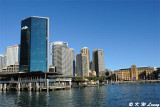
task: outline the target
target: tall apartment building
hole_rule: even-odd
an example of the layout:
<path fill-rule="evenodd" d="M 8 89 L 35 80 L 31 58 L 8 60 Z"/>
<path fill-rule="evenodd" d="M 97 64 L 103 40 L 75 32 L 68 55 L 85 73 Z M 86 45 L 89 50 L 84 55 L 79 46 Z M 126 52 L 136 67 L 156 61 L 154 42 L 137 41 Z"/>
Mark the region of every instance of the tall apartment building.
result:
<path fill-rule="evenodd" d="M 68 43 L 66 42 L 62 42 L 59 41 L 51 43 L 51 65 L 56 66 L 57 66 L 57 64 L 58 52 L 59 48 L 64 47 L 64 48 L 68 48 Z"/>
<path fill-rule="evenodd" d="M 90 69 L 93 73 L 93 61 L 90 61 L 90 66 L 89 64 L 90 68 Z"/>
<path fill-rule="evenodd" d="M 12 46 L 6 47 L 5 51 L 6 59 L 6 66 L 14 65 L 15 63 L 19 63 L 20 53 L 20 46 L 18 45 L 14 45 L 16 46 Z"/>
<path fill-rule="evenodd" d="M 51 44 L 51 62 L 52 66 L 56 67 L 55 68 L 55 71 L 59 73 L 62 73 L 64 77 L 65 76 L 73 76 L 75 68 L 75 53 L 74 49 L 70 48 L 68 48 L 68 43 L 66 42 L 54 42 L 52 43 Z"/>
<path fill-rule="evenodd" d="M 88 67 L 87 62 L 88 64 L 87 60 L 88 56 L 87 58 L 87 54 L 79 53 L 81 54 L 77 54 L 76 59 L 76 76 L 80 77 L 89 76 L 88 73 Z"/>
<path fill-rule="evenodd" d="M 49 56 L 49 18 L 33 16 L 30 17 L 26 19 L 22 20 L 21 25 L 21 41 L 20 58 L 20 71 L 30 72 L 37 71 L 49 72 L 49 62 L 48 64 Z"/>
<path fill-rule="evenodd" d="M 106 69 L 104 65 L 104 51 L 100 49 L 95 49 L 97 50 L 93 50 L 92 55 L 93 67 L 93 71 L 95 71 L 97 76 L 101 76 L 100 73 L 101 72 L 107 71 L 106 70 Z"/>
<path fill-rule="evenodd" d="M 0 55 L 0 73 L 2 70 L 2 68 L 6 66 L 6 56 L 4 55 Z"/>
<path fill-rule="evenodd" d="M 89 76 L 90 68 L 90 58 L 89 49 L 87 47 L 83 47 L 81 50 L 81 54 L 82 53 L 87 55 L 87 69 L 88 75 L 86 76 Z"/>
<path fill-rule="evenodd" d="M 71 55 L 73 63 L 72 68 L 73 66 L 73 76 L 75 76 L 75 50 L 73 48 L 69 48 L 71 52 Z"/>

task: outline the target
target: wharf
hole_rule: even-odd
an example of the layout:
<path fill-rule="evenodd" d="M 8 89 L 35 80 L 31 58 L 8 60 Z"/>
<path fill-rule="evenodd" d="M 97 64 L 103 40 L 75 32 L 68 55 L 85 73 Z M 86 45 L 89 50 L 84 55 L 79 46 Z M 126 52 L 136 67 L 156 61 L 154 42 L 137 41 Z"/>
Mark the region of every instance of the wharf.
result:
<path fill-rule="evenodd" d="M 115 84 L 147 84 L 156 83 L 160 83 L 160 80 L 140 80 L 136 81 L 120 81 L 112 82 L 104 85 Z"/>
<path fill-rule="evenodd" d="M 59 75 L 61 74 L 54 73 L 38 72 L 28 72 L 26 73 L 20 73 L 0 74 L 0 91 L 8 91 L 12 90 L 19 91 L 50 91 L 59 90 L 70 89 L 71 87 L 71 83 L 72 79 L 70 78 L 66 78 Z"/>

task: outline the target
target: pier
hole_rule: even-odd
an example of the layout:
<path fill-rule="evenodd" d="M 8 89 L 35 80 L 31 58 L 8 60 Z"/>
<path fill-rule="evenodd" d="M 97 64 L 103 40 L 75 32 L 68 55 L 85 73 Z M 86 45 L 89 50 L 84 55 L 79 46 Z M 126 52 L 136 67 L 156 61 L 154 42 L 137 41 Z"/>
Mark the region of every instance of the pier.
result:
<path fill-rule="evenodd" d="M 14 90 L 19 91 L 51 91 L 65 89 L 70 89 L 71 87 L 71 83 L 72 79 L 70 78 L 66 78 L 61 76 L 61 74 L 56 73 L 44 72 L 38 71 L 40 72 L 28 72 L 10 73 L 1 73 L 0 76 L 0 91 L 10 91 Z"/>

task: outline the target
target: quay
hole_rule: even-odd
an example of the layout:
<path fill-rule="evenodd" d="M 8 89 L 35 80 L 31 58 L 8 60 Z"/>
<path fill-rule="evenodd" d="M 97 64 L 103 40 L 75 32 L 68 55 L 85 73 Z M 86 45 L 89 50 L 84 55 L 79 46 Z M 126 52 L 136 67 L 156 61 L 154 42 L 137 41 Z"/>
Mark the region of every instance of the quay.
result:
<path fill-rule="evenodd" d="M 104 85 L 120 84 L 147 84 L 156 83 L 160 83 L 160 80 L 139 80 L 135 81 L 119 81 L 105 82 Z"/>
<path fill-rule="evenodd" d="M 8 91 L 12 90 L 21 91 L 51 91 L 65 89 L 69 89 L 71 88 L 71 84 L 72 78 L 68 78 L 61 76 L 63 75 L 58 73 L 46 72 L 39 71 L 37 72 L 27 72 L 9 73 L 0 73 L 0 91 Z"/>

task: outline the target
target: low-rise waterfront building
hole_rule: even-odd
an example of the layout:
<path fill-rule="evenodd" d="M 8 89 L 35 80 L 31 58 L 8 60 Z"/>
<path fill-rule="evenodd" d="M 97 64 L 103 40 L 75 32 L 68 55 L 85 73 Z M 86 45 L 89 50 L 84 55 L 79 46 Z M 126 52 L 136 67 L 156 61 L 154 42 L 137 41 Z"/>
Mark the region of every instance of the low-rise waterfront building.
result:
<path fill-rule="evenodd" d="M 71 84 L 72 78 L 69 78 L 61 77 L 62 74 L 58 73 L 48 72 L 36 71 L 38 72 L 25 72 L 9 73 L 0 73 L 0 91 L 3 90 L 3 91 L 10 90 L 15 90 L 20 91 L 25 90 L 32 91 L 32 90 L 36 91 L 47 90 L 47 91 L 51 90 L 62 89 L 66 89 L 71 88 Z"/>
<path fill-rule="evenodd" d="M 14 64 L 12 64 L 10 65 L 3 68 L 2 67 L 2 72 L 5 73 L 15 73 L 19 72 L 19 63 L 18 62 Z"/>
<path fill-rule="evenodd" d="M 114 73 L 115 72 L 108 69 L 106 69 L 106 76 L 112 76 Z"/>
<path fill-rule="evenodd" d="M 92 77 L 92 76 L 96 76 L 96 72 L 94 70 L 93 72 L 89 72 L 89 76 Z"/>
<path fill-rule="evenodd" d="M 49 68 L 49 72 L 56 72 L 55 67 L 51 65 Z"/>
<path fill-rule="evenodd" d="M 134 65 L 132 65 L 131 68 L 120 69 L 120 70 L 115 71 L 116 81 L 119 80 L 129 81 L 134 80 L 142 80 L 143 79 L 144 80 L 149 79 L 150 80 L 155 79 L 155 72 L 153 71 L 155 71 L 154 67 L 137 67 Z"/>

